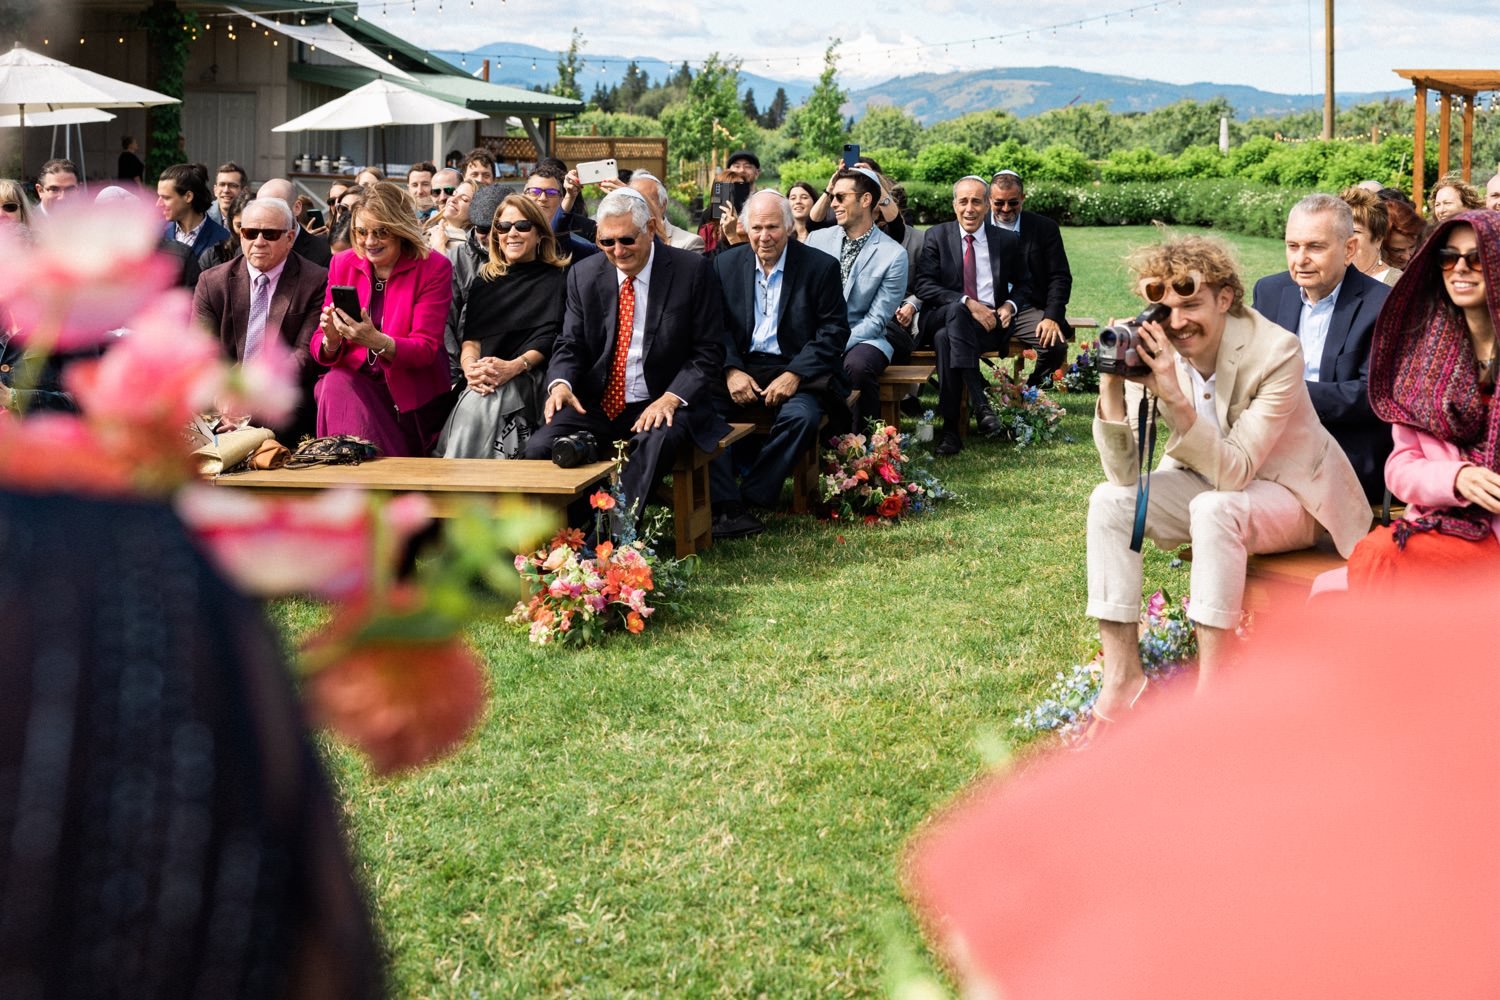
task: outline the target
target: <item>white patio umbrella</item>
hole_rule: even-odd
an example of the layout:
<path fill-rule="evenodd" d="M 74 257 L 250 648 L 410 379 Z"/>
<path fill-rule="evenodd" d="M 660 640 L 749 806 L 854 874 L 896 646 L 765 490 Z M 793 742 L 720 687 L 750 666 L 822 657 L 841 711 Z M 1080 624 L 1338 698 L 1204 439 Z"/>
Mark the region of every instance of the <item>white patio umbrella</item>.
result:
<path fill-rule="evenodd" d="M 180 102 L 176 98 L 74 66 L 27 49 L 17 43 L 12 50 L 0 55 L 0 114 L 17 115 L 21 126 L 30 124 L 29 117 L 38 113 L 80 108 L 142 108 Z"/>
<path fill-rule="evenodd" d="M 487 115 L 413 90 L 391 81 L 376 79 L 332 101 L 273 128 L 274 132 L 335 131 L 380 127 L 382 131 L 382 159 L 384 159 L 384 127 L 390 125 L 429 125 L 449 122 L 486 119 Z"/>
<path fill-rule="evenodd" d="M 53 133 L 50 155 L 56 157 L 57 126 L 62 126 L 64 141 L 64 156 L 72 160 L 72 144 L 73 130 L 77 129 L 79 162 L 86 175 L 87 170 L 81 125 L 107 122 L 115 119 L 116 115 L 97 108 L 82 107 L 53 111 L 36 112 L 23 118 L 21 114 L 0 114 L 0 128 L 53 126 Z"/>

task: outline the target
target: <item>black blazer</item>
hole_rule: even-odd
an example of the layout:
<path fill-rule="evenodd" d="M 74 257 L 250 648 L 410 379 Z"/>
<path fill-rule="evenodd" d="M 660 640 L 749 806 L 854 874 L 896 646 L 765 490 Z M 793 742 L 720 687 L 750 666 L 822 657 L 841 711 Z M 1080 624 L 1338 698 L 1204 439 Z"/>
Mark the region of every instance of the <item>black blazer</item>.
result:
<path fill-rule="evenodd" d="M 1374 414 L 1368 402 L 1367 381 L 1370 348 L 1374 324 L 1391 287 L 1364 274 L 1351 264 L 1346 268 L 1320 360 L 1319 380 L 1307 384 L 1317 414 L 1350 458 L 1368 497 L 1373 501 L 1384 495 L 1384 465 L 1392 447 L 1391 429 Z M 1292 333 L 1298 333 L 1302 303 L 1299 289 L 1287 271 L 1261 278 L 1254 286 L 1252 308 Z"/>
<path fill-rule="evenodd" d="M 927 229 L 920 254 L 915 292 L 926 311 L 958 301 L 963 297 L 963 254 L 962 231 L 956 219 Z M 987 240 L 992 277 L 996 301 L 990 304 L 997 307 L 1009 298 L 1019 309 L 1030 303 L 1032 295 L 1028 270 L 1020 238 L 1014 233 L 999 228 L 985 220 L 980 231 Z"/>
<path fill-rule="evenodd" d="M 830 392 L 842 399 L 849 393 L 842 360 L 850 334 L 838 260 L 789 239 L 779 297 L 777 338 L 790 370 L 804 381 L 828 377 Z M 757 261 L 750 244 L 740 244 L 715 257 L 713 264 L 722 290 L 725 357 L 724 367 L 745 370 L 744 355 L 749 353 L 754 327 Z"/>
<path fill-rule="evenodd" d="M 713 392 L 723 379 L 724 350 L 721 293 L 710 263 L 700 255 L 655 244 L 648 273 L 647 314 L 644 324 L 643 374 L 652 400 L 669 391 L 686 402 L 678 417 L 685 415 L 696 444 L 711 452 L 729 428 L 712 406 Z M 619 289 L 617 270 L 611 257 L 601 253 L 574 264 L 569 269 L 563 326 L 548 367 L 547 383 L 566 380 L 585 409 L 600 407 L 614 357 Z"/>
<path fill-rule="evenodd" d="M 306 229 L 298 225 L 292 249 L 294 253 L 311 262 L 325 269 L 329 267 L 332 256 L 331 246 L 327 238 L 309 233 Z"/>
<path fill-rule="evenodd" d="M 1067 311 L 1073 280 L 1058 224 L 1049 217 L 1031 212 L 1021 211 L 1019 232 L 1031 287 L 1029 301 L 1016 300 L 1023 308 L 1028 305 L 1041 310 L 1045 317 L 1056 322 L 1066 338 L 1072 339 L 1073 332 L 1067 321 Z"/>

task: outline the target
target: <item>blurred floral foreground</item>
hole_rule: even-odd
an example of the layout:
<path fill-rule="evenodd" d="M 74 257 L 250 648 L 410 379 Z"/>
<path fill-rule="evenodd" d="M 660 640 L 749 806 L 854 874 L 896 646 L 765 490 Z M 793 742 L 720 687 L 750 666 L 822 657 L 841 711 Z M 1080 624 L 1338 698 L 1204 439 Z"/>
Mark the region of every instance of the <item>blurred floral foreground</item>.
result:
<path fill-rule="evenodd" d="M 312 718 L 367 754 L 375 772 L 389 774 L 422 765 L 459 746 L 481 718 L 486 695 L 481 663 L 462 637 L 464 625 L 475 614 L 480 582 L 513 599 L 518 588 L 512 553 L 532 548 L 556 526 L 523 504 L 445 520 L 435 550 L 399 581 L 395 572 L 408 540 L 430 525 L 431 511 L 419 495 L 389 499 L 356 491 L 329 491 L 301 500 L 262 499 L 200 480 L 186 431 L 196 414 L 250 417 L 256 425 L 277 426 L 298 403 L 297 368 L 278 337 L 268 335 L 261 357 L 241 366 L 223 360 L 216 339 L 194 322 L 189 293 L 171 286 L 178 264 L 158 252 L 162 217 L 144 202 L 122 200 L 103 204 L 75 203 L 40 219 L 29 235 L 14 225 L 0 231 L 0 318 L 31 354 L 69 356 L 62 383 L 77 402 L 80 413 L 0 413 L 0 483 L 9 490 L 170 501 L 211 559 L 244 591 L 262 598 L 303 593 L 333 602 L 330 626 L 304 643 L 298 662 Z M 29 364 L 14 387 L 24 390 Z"/>

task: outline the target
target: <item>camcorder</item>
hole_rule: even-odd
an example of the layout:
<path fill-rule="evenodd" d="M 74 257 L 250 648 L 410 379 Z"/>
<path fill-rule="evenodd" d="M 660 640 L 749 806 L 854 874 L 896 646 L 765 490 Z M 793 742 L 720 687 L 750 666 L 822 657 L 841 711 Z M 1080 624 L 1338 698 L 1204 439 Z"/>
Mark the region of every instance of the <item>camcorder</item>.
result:
<path fill-rule="evenodd" d="M 1170 308 L 1161 303 L 1153 303 L 1132 319 L 1106 327 L 1098 336 L 1096 366 L 1099 371 L 1118 375 L 1135 376 L 1149 374 L 1152 369 L 1142 360 L 1142 356 L 1153 356 L 1140 341 L 1139 332 L 1142 324 L 1148 322 L 1165 322 L 1170 315 Z"/>
<path fill-rule="evenodd" d="M 552 459 L 555 465 L 562 468 L 573 468 L 598 461 L 598 445 L 595 437 L 590 431 L 579 431 L 572 434 L 559 437 L 553 442 Z"/>

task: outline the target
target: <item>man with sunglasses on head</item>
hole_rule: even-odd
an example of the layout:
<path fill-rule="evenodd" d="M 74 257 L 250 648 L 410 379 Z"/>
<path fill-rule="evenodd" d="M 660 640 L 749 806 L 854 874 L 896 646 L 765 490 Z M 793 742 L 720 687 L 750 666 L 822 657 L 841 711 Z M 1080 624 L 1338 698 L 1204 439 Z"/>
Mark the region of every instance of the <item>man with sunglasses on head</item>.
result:
<path fill-rule="evenodd" d="M 1019 308 L 1011 326 L 1011 338 L 1038 353 L 1027 385 L 1046 387 L 1053 373 L 1066 362 L 1067 342 L 1074 337 L 1066 315 L 1072 287 L 1072 275 L 1058 224 L 1046 216 L 1024 210 L 1025 192 L 1021 176 L 1013 170 L 1001 170 L 992 176 L 989 189 L 992 225 L 1016 233 L 1020 239 L 1028 277 L 1028 289 L 1016 300 Z"/>
<path fill-rule="evenodd" d="M 194 294 L 194 310 L 199 320 L 218 336 L 224 356 L 239 363 L 258 355 L 274 337 L 290 352 L 303 376 L 303 399 L 292 427 L 293 433 L 312 432 L 315 407 L 311 391 L 319 367 L 309 364 L 309 344 L 318 326 L 328 270 L 293 253 L 296 225 L 290 207 L 283 200 L 262 196 L 248 203 L 242 212 L 240 230 L 241 256 L 202 273 Z"/>
<path fill-rule="evenodd" d="M 327 269 L 332 257 L 332 251 L 328 239 L 311 232 L 299 224 L 294 224 L 294 241 L 292 245 L 292 252 L 315 265 Z M 290 206 L 295 202 L 296 195 L 293 183 L 285 178 L 272 178 L 261 185 L 257 193 L 257 199 L 272 199 L 279 200 Z"/>
<path fill-rule="evenodd" d="M 1200 647 L 1198 689 L 1210 685 L 1230 654 L 1241 612 L 1248 555 L 1307 549 L 1325 532 L 1346 558 L 1369 527 L 1372 516 L 1352 467 L 1317 417 L 1302 372 L 1302 355 L 1295 337 L 1243 304 L 1244 290 L 1228 247 L 1215 239 L 1195 234 L 1138 250 L 1130 260 L 1141 298 L 1166 310 L 1162 321 L 1133 324 L 1143 373 L 1102 373 L 1093 435 L 1107 479 L 1091 495 L 1087 523 L 1088 615 L 1099 620 L 1105 673 L 1093 716 L 1099 726 L 1123 719 L 1147 687 L 1137 643 L 1143 580 L 1142 554 L 1130 544 L 1137 528 L 1163 550 L 1192 545 L 1189 618 L 1194 622 Z M 1155 449 L 1154 434 L 1140 431 L 1153 412 L 1163 424 L 1163 458 L 1142 488 L 1141 475 Z M 1156 400 L 1142 421 L 1143 392 Z"/>
<path fill-rule="evenodd" d="M 682 449 L 696 447 L 711 453 L 729 428 L 714 406 L 713 394 L 723 378 L 724 336 L 720 290 L 710 262 L 700 255 L 668 247 L 653 239 L 650 206 L 637 191 L 622 188 L 607 195 L 597 209 L 597 240 L 602 253 L 569 267 L 564 322 L 546 372 L 545 424 L 527 441 L 525 458 L 549 459 L 556 439 L 582 431 L 592 432 L 602 458 L 614 455 L 613 442 L 630 441 L 631 455 L 620 480 L 627 504 L 638 504 L 637 517 L 656 483 Z"/>
<path fill-rule="evenodd" d="M 1254 286 L 1252 308 L 1297 336 L 1303 346 L 1304 376 L 1317 414 L 1353 464 L 1369 502 L 1379 506 L 1385 495 L 1384 467 L 1394 445 L 1390 427 L 1375 415 L 1368 401 L 1367 376 L 1374 325 L 1391 287 L 1361 272 L 1353 261 L 1357 245 L 1351 208 L 1339 197 L 1316 193 L 1300 200 L 1289 213 L 1284 236 L 1288 270 L 1259 279 Z"/>

